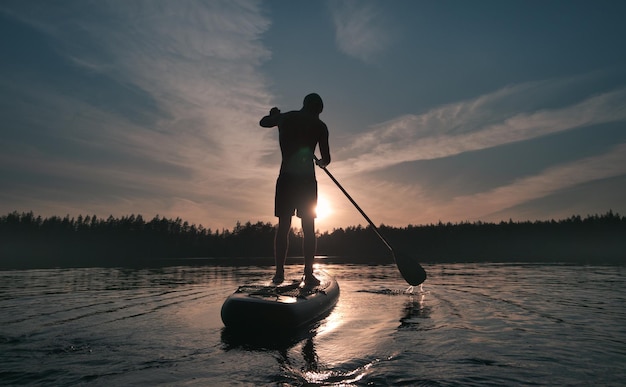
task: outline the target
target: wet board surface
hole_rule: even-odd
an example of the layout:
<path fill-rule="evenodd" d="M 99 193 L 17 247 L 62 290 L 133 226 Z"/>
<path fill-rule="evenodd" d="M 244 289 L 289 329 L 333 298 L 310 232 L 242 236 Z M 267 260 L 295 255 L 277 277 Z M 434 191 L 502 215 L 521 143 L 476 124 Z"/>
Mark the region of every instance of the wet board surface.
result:
<path fill-rule="evenodd" d="M 307 286 L 298 279 L 289 280 L 277 285 L 272 285 L 268 280 L 263 283 L 242 285 L 232 294 L 227 298 L 222 306 L 221 313 L 222 320 L 227 327 L 251 329 L 259 328 L 264 329 L 270 328 L 299 327 L 316 321 L 328 314 L 339 298 L 339 286 L 335 278 L 323 271 L 316 271 L 315 275 L 320 281 L 320 286 Z"/>

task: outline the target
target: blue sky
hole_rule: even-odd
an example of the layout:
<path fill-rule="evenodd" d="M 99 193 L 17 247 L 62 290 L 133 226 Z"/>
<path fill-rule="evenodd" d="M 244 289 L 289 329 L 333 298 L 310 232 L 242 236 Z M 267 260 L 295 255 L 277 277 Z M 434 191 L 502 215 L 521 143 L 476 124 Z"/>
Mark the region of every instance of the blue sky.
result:
<path fill-rule="evenodd" d="M 329 125 L 333 162 L 328 168 L 376 223 L 401 226 L 442 222 L 557 219 L 577 215 L 626 211 L 626 3 L 617 1 L 294 1 L 5 1 L 0 2 L 0 113 L 0 212 L 31 211 L 43 215 L 129 215 L 178 217 L 213 229 L 232 228 L 238 220 L 273 222 L 273 194 L 280 161 L 276 130 L 260 128 L 257 121 L 275 105 L 284 111 L 299 109 L 306 93 L 318 92 L 326 104 L 321 118 Z M 324 173 L 318 170 L 319 191 L 333 213 L 317 221 L 320 230 L 366 223 Z"/>

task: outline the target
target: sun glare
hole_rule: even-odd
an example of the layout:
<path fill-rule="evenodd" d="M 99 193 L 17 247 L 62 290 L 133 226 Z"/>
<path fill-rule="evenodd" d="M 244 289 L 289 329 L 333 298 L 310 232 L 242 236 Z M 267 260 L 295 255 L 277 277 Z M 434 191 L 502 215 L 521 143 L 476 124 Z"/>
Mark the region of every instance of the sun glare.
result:
<path fill-rule="evenodd" d="M 330 206 L 330 204 L 327 199 L 323 196 L 318 196 L 316 211 L 317 211 L 317 219 L 323 219 L 327 217 L 331 214 L 332 214 L 332 209 Z"/>

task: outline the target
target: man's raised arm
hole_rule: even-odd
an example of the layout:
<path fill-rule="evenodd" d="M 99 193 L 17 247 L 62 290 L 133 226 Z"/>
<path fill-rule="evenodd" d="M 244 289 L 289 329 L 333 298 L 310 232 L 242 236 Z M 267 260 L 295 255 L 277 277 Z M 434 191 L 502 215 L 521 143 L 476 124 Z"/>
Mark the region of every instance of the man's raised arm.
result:
<path fill-rule="evenodd" d="M 260 120 L 260 126 L 269 128 L 272 127 L 276 126 L 279 124 L 279 120 L 281 116 L 280 110 L 276 107 L 273 107 L 270 111 L 269 115 L 268 115 L 264 117 Z"/>

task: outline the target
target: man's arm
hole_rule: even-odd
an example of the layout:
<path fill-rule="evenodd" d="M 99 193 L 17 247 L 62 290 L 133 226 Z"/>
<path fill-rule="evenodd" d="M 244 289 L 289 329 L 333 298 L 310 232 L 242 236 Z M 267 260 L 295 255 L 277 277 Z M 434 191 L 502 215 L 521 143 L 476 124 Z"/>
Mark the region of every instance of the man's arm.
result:
<path fill-rule="evenodd" d="M 280 111 L 277 107 L 273 107 L 270 111 L 269 115 L 268 115 L 264 117 L 260 120 L 260 126 L 268 128 L 273 127 L 278 125 L 281 115 Z"/>
<path fill-rule="evenodd" d="M 329 133 L 325 124 L 324 126 L 324 131 L 321 136 L 319 142 L 319 146 L 321 157 L 321 159 L 316 163 L 320 166 L 324 168 L 331 162 L 331 159 L 329 147 Z"/>

